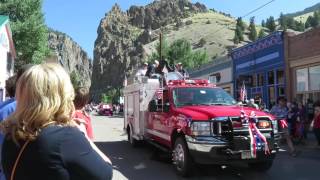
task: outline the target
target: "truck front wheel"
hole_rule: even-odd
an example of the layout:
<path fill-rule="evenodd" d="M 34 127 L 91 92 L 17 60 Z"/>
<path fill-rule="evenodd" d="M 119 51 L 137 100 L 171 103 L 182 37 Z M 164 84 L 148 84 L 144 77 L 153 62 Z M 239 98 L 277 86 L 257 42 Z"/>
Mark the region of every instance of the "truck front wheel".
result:
<path fill-rule="evenodd" d="M 250 163 L 248 164 L 251 169 L 262 172 L 268 171 L 272 166 L 273 162 L 273 160 L 266 160 L 268 161 L 263 161 L 254 163 Z"/>
<path fill-rule="evenodd" d="M 191 174 L 191 170 L 193 163 L 192 159 L 189 153 L 187 145 L 183 137 L 178 137 L 175 142 L 174 146 L 173 155 L 173 162 L 176 172 L 180 175 L 186 177 L 190 175 Z"/>

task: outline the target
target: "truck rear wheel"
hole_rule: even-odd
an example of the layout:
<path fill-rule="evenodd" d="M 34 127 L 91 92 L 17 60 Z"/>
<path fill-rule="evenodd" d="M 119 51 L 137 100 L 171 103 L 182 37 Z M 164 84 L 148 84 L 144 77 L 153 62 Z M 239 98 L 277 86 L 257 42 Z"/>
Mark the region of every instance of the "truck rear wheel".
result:
<path fill-rule="evenodd" d="M 184 138 L 180 137 L 178 137 L 175 142 L 174 146 L 173 155 L 173 162 L 176 172 L 180 175 L 186 177 L 191 175 L 191 170 L 193 163 L 191 156 L 190 156 L 188 148 Z"/>
<path fill-rule="evenodd" d="M 273 162 L 273 160 L 266 160 L 268 161 L 263 161 L 254 163 L 250 163 L 248 164 L 251 169 L 261 172 L 265 172 L 269 170 L 272 166 Z"/>
<path fill-rule="evenodd" d="M 137 140 L 133 138 L 133 133 L 131 129 L 129 128 L 131 127 L 128 127 L 127 132 L 128 141 L 131 145 L 132 147 L 136 147 L 137 145 Z"/>

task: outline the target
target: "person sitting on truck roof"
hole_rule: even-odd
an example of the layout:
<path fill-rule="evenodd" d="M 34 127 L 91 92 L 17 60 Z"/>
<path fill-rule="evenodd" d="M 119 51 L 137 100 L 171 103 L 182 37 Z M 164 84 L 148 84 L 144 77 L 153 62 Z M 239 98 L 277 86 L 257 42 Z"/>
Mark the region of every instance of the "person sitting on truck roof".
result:
<path fill-rule="evenodd" d="M 187 71 L 183 68 L 183 65 L 180 61 L 176 66 L 176 71 L 180 73 L 185 77 L 189 77 L 189 75 Z"/>
<path fill-rule="evenodd" d="M 136 76 L 145 76 L 148 69 L 148 63 L 144 62 L 146 63 L 143 63 L 142 67 L 140 68 L 136 74 Z"/>
<path fill-rule="evenodd" d="M 159 63 L 159 66 L 155 69 L 155 73 L 163 75 L 164 73 L 173 72 L 174 72 L 174 68 L 170 67 L 167 61 L 164 57 L 162 57 Z M 164 72 L 165 71 L 167 72 Z"/>
<path fill-rule="evenodd" d="M 149 77 L 150 79 L 154 73 L 155 75 L 155 71 L 156 69 L 159 65 L 159 61 L 155 60 L 154 63 L 155 64 L 150 64 L 150 62 L 147 68 L 147 70 L 145 74 L 145 76 Z"/>

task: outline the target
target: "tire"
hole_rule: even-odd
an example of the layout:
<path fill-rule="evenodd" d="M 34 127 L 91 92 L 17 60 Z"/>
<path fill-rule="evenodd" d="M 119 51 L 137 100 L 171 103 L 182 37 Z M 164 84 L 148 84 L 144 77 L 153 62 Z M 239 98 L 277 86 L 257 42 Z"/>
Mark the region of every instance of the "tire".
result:
<path fill-rule="evenodd" d="M 172 152 L 174 168 L 178 175 L 185 177 L 187 177 L 191 175 L 192 173 L 192 168 L 193 164 L 194 164 L 189 152 L 187 145 L 184 138 L 180 137 L 178 137 L 175 142 L 173 152 Z"/>
<path fill-rule="evenodd" d="M 266 172 L 267 171 L 271 168 L 273 164 L 273 160 L 266 160 L 268 161 L 263 161 L 254 163 L 250 163 L 248 164 L 250 168 L 256 171 L 262 172 Z"/>
<path fill-rule="evenodd" d="M 131 127 L 128 127 L 127 132 L 128 141 L 131 145 L 133 147 L 137 147 L 137 143 L 138 143 L 136 139 L 133 138 L 132 134 L 133 134 L 130 128 Z"/>

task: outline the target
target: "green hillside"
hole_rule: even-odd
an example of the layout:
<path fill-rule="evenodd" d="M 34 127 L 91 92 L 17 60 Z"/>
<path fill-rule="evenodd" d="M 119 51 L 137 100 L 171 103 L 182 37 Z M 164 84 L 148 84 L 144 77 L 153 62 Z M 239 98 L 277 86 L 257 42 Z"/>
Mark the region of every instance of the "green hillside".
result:
<path fill-rule="evenodd" d="M 184 38 L 190 41 L 193 46 L 193 50 L 205 50 L 208 54 L 211 60 L 217 57 L 225 55 L 228 53 L 228 49 L 235 47 L 234 42 L 233 44 L 234 31 L 236 23 L 236 19 L 231 17 L 226 16 L 217 12 L 211 11 L 205 13 L 201 13 L 195 14 L 191 17 L 182 20 L 183 24 L 186 24 L 181 27 L 177 28 L 175 24 L 171 24 L 163 28 L 166 40 L 170 43 L 178 39 Z M 144 46 L 144 48 L 149 55 L 155 50 L 155 46 L 160 41 L 156 40 Z M 199 43 L 201 39 L 204 39 L 206 43 L 200 47 Z M 245 41 L 241 44 L 236 45 L 241 46 L 249 41 L 245 34 Z M 260 29 L 258 26 L 257 28 L 258 32 Z"/>

